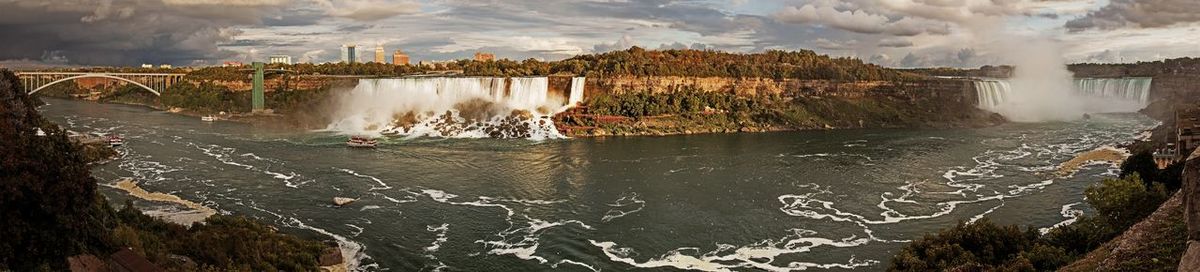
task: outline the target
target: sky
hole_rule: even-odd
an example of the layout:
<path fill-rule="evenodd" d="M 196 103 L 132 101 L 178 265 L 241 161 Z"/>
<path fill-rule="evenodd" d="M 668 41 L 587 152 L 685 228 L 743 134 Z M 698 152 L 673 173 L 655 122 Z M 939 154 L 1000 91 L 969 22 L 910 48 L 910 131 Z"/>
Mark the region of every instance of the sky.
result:
<path fill-rule="evenodd" d="M 887 67 L 974 67 L 1007 63 L 1006 58 L 1020 54 L 1025 40 L 1050 40 L 1068 62 L 1132 62 L 1200 55 L 1200 2 L 1189 0 L 446 0 L 0 0 L 0 66 L 18 67 L 59 66 L 137 66 L 144 63 L 183 66 L 218 65 L 225 61 L 265 61 L 269 55 L 290 55 L 295 62 L 338 62 L 342 44 L 356 44 L 361 61 L 372 61 L 376 45 L 383 45 L 389 60 L 393 50 L 402 49 L 414 61 L 470 58 L 476 51 L 494 52 L 498 58 L 557 60 L 580 54 L 598 53 L 638 46 L 649 49 L 685 48 L 748 52 L 809 49 L 824 54 L 858 58 Z"/>

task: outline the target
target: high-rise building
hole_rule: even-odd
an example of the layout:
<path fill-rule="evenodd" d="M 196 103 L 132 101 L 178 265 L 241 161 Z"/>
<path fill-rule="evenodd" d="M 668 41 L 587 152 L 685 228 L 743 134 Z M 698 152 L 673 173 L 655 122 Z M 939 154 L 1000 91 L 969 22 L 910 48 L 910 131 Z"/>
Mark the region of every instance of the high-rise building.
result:
<path fill-rule="evenodd" d="M 382 44 L 377 44 L 374 51 L 375 55 L 374 62 L 384 64 L 382 63 L 386 63 L 385 54 L 384 48 L 383 48 Z"/>
<path fill-rule="evenodd" d="M 345 63 L 353 63 L 358 62 L 356 52 L 356 45 L 351 44 L 343 45 L 341 53 L 341 61 Z"/>
<path fill-rule="evenodd" d="M 398 49 L 394 51 L 393 56 L 393 60 L 392 64 L 397 65 L 405 65 L 409 64 L 409 59 L 408 55 L 402 52 L 402 51 Z"/>
<path fill-rule="evenodd" d="M 273 56 L 269 56 L 269 63 L 276 64 L 288 64 L 288 65 L 292 64 L 292 61 L 290 56 L 284 55 L 271 55 Z"/>
<path fill-rule="evenodd" d="M 495 59 L 494 54 L 491 53 L 477 52 L 474 55 L 474 60 L 477 61 L 490 61 Z"/>

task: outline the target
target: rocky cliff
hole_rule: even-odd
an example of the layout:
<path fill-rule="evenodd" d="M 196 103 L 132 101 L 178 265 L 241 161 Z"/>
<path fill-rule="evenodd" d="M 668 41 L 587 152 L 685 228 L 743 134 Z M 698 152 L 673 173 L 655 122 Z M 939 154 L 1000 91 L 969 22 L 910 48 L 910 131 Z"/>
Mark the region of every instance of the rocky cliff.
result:
<path fill-rule="evenodd" d="M 618 76 L 586 79 L 585 107 L 556 119 L 568 135 L 581 136 L 612 135 L 660 135 L 723 132 L 855 128 L 884 128 L 969 127 L 993 125 L 1004 121 L 1002 117 L 977 109 L 974 84 L 968 80 L 931 78 L 906 81 L 843 81 L 758 78 L 658 76 L 645 77 Z M 718 100 L 736 97 L 750 104 L 750 108 L 729 108 L 721 103 L 698 106 L 705 110 L 679 110 L 679 104 L 697 96 L 696 92 L 717 94 Z"/>
<path fill-rule="evenodd" d="M 1184 199 L 1184 212 L 1187 228 L 1187 235 L 1188 239 L 1186 252 L 1181 258 L 1179 266 L 1179 271 L 1200 271 L 1200 152 L 1193 152 L 1187 160 L 1184 170 L 1184 183 L 1183 187 L 1179 193 Z"/>

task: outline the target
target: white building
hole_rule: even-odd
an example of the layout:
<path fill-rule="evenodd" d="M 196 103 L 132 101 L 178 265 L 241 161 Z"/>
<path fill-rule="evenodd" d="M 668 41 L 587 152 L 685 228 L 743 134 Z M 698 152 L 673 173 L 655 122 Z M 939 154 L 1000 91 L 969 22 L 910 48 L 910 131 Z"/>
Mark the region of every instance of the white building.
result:
<path fill-rule="evenodd" d="M 150 64 L 143 64 L 142 63 L 141 68 L 154 68 L 154 65 Z"/>
<path fill-rule="evenodd" d="M 385 56 L 385 52 L 383 47 L 382 44 L 377 44 L 374 51 L 375 54 L 374 58 L 374 62 L 379 63 L 386 63 Z"/>
<path fill-rule="evenodd" d="M 356 45 L 351 44 L 347 44 L 342 46 L 341 53 L 341 61 L 345 63 L 354 63 L 358 62 L 358 58 L 356 54 Z"/>
<path fill-rule="evenodd" d="M 288 64 L 288 65 L 292 64 L 292 61 L 290 56 L 284 55 L 273 55 L 268 57 L 269 61 L 268 62 L 272 64 Z"/>
<path fill-rule="evenodd" d="M 172 67 L 172 65 L 168 64 L 162 64 L 158 67 L 164 69 L 171 69 Z"/>

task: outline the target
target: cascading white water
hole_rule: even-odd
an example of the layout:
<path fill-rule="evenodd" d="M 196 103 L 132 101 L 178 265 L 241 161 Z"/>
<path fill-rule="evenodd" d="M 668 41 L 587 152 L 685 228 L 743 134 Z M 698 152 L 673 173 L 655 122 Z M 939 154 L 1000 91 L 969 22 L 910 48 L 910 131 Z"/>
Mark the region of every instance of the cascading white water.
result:
<path fill-rule="evenodd" d="M 1087 112 L 1133 112 L 1144 108 L 1148 103 L 1152 78 L 1131 77 L 1129 78 L 1083 78 L 1074 80 L 1074 98 L 1080 101 Z M 999 112 L 1010 103 L 1015 91 L 1007 80 L 997 79 L 979 79 L 974 82 L 978 99 L 976 104 L 982 109 L 995 112 Z"/>
<path fill-rule="evenodd" d="M 571 83 L 570 88 L 570 92 L 568 101 L 567 106 L 573 106 L 578 103 L 582 102 L 584 93 L 584 86 L 586 82 L 586 77 L 573 77 Z"/>
<path fill-rule="evenodd" d="M 526 138 L 533 139 L 562 138 L 550 117 L 564 106 L 563 98 L 549 95 L 547 77 L 508 78 L 490 77 L 466 77 L 458 78 L 436 77 L 413 77 L 389 79 L 364 79 L 352 90 L 338 98 L 338 106 L 327 129 L 348 134 L 372 134 L 458 138 Z"/>
<path fill-rule="evenodd" d="M 1075 79 L 1076 90 L 1082 94 L 1089 96 L 1117 98 L 1127 100 L 1136 100 L 1143 104 L 1149 102 L 1149 92 L 1151 85 L 1152 78 L 1144 77 L 1136 78 L 1091 78 Z"/>
<path fill-rule="evenodd" d="M 975 85 L 978 99 L 978 106 L 983 109 L 991 111 L 995 111 L 999 107 L 1005 102 L 1009 100 L 1008 97 L 1011 96 L 1011 86 L 1007 81 L 1001 80 L 994 80 L 988 79 L 975 81 Z"/>

